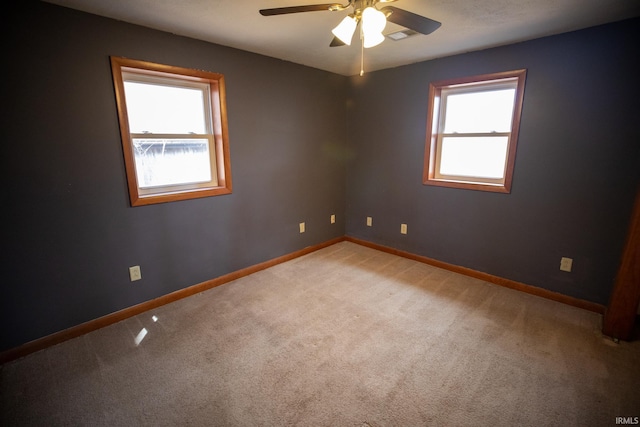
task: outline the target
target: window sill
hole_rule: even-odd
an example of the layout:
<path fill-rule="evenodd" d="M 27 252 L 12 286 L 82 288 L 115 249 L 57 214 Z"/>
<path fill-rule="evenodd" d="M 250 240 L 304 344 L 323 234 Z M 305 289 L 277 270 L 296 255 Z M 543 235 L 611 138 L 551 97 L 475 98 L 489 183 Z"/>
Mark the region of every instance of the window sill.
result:
<path fill-rule="evenodd" d="M 469 181 L 437 179 L 427 179 L 422 183 L 425 185 L 437 186 L 442 187 L 457 188 L 471 190 L 504 193 L 510 193 L 510 188 L 508 188 L 502 184 L 478 183 Z"/>
<path fill-rule="evenodd" d="M 165 193 L 146 195 L 136 195 L 135 197 L 131 197 L 131 206 L 140 206 L 177 201 L 229 194 L 233 193 L 230 187 L 213 187 L 211 188 L 203 188 L 170 193 Z"/>

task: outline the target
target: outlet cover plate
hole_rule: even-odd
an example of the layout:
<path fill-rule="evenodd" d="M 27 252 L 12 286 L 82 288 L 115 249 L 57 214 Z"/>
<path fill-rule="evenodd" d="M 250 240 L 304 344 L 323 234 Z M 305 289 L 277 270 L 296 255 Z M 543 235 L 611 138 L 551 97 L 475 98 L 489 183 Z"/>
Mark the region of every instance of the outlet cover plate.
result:
<path fill-rule="evenodd" d="M 570 272 L 572 271 L 572 265 L 573 259 L 565 257 L 562 257 L 561 260 L 560 265 L 560 269 L 561 271 Z"/>
<path fill-rule="evenodd" d="M 130 280 L 133 281 L 141 280 L 141 271 L 140 266 L 133 266 L 129 268 L 129 270 Z"/>

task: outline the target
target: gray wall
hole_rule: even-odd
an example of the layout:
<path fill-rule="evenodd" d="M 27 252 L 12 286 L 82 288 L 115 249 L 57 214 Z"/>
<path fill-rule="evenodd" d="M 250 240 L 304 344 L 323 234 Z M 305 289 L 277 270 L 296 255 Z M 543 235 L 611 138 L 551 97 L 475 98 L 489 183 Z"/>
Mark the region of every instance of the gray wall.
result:
<path fill-rule="evenodd" d="M 639 19 L 493 49 L 430 61 L 353 78 L 348 141 L 356 159 L 347 171 L 347 234 L 414 253 L 598 303 L 607 304 L 628 226 L 635 189 L 640 181 L 640 149 L 638 59 Z M 511 195 L 421 185 L 422 178 L 429 82 L 522 68 L 528 69 L 516 162 Z M 574 258 L 573 273 L 566 273 L 559 270 L 561 256 Z M 400 235 L 400 223 L 408 223 L 408 235 Z M 365 216 L 373 216 L 373 228 L 365 225 Z"/>
<path fill-rule="evenodd" d="M 3 291 L 0 299 L 1 351 L 43 336 L 192 285 L 344 234 L 345 166 L 344 151 L 347 78 L 269 58 L 98 17 L 46 4 L 27 2 L 3 17 L 3 112 L 2 116 L 3 238 Z M 109 54 L 223 73 L 226 81 L 233 187 L 232 195 L 132 208 L 129 204 L 110 65 Z M 141 265 L 143 280 L 130 283 L 128 266 Z M 300 235 L 297 223 L 305 221 L 307 232 Z M 330 225 L 330 214 L 337 214 L 337 224 Z"/>

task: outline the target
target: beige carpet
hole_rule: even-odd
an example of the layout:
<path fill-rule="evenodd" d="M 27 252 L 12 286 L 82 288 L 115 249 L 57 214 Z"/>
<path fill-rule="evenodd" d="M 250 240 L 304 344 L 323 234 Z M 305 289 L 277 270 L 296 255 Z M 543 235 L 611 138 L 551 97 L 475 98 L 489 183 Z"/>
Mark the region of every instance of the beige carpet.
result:
<path fill-rule="evenodd" d="M 640 342 L 615 344 L 601 335 L 600 315 L 476 280 L 348 242 L 343 242 L 1 366 L 0 377 L 1 426 L 43 425 L 88 426 L 470 426 L 613 426 L 618 416 L 640 416 Z"/>

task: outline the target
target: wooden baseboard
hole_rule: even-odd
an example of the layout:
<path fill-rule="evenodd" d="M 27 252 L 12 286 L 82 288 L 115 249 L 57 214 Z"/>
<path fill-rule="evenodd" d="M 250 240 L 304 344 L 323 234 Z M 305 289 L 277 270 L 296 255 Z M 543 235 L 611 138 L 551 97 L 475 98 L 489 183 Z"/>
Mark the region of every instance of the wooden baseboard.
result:
<path fill-rule="evenodd" d="M 148 311 L 221 285 L 293 259 L 345 240 L 343 236 L 315 245 L 239 270 L 224 275 L 162 296 L 104 316 L 24 344 L 15 348 L 0 353 L 0 364 L 5 363 L 96 330 Z"/>
<path fill-rule="evenodd" d="M 170 303 L 207 290 L 279 264 L 346 240 L 358 244 L 420 262 L 499 285 L 602 314 L 605 312 L 605 306 L 583 300 L 471 269 L 447 263 L 419 255 L 348 236 L 343 236 L 312 246 L 206 281 L 101 317 L 67 329 L 24 344 L 18 347 L 0 353 L 0 364 L 5 363 L 96 330 Z"/>
<path fill-rule="evenodd" d="M 552 300 L 601 314 L 605 313 L 605 306 L 603 305 L 580 299 L 544 289 L 475 270 L 440 261 L 434 259 L 374 243 L 354 237 L 346 236 L 345 240 L 385 252 L 400 256 L 471 277 L 495 284 Z"/>

